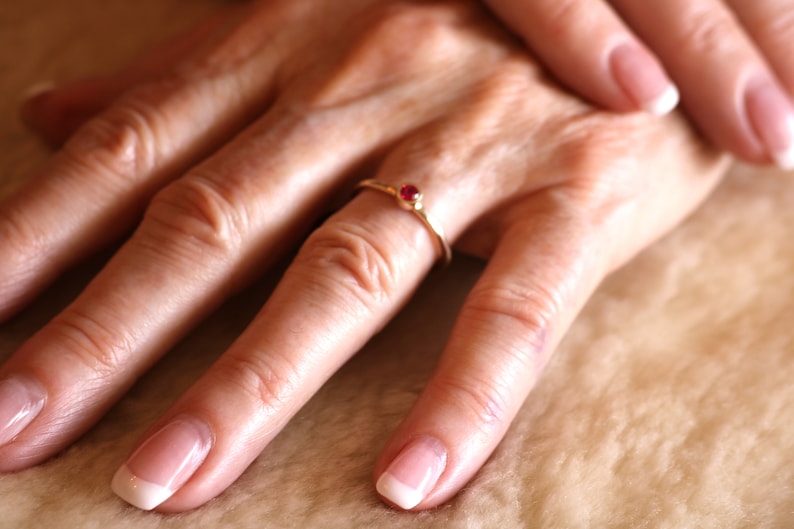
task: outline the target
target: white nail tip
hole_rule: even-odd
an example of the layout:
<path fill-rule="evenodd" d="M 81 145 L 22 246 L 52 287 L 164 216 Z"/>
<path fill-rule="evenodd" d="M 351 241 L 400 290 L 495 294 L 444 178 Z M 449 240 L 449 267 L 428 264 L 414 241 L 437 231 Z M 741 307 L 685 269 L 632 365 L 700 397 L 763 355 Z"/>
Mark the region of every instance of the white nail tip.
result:
<path fill-rule="evenodd" d="M 24 102 L 32 99 L 44 93 L 48 92 L 52 90 L 56 87 L 56 83 L 49 81 L 45 81 L 34 84 L 24 91 L 20 99 L 20 100 Z"/>
<path fill-rule="evenodd" d="M 788 149 L 772 153 L 772 156 L 777 166 L 785 171 L 794 170 L 794 117 L 789 116 L 786 122 L 787 133 L 789 141 L 789 145 Z"/>
<path fill-rule="evenodd" d="M 421 492 L 406 485 L 387 472 L 378 479 L 376 485 L 376 489 L 382 496 L 403 509 L 408 510 L 417 506 L 424 498 Z"/>
<path fill-rule="evenodd" d="M 164 502 L 175 493 L 167 488 L 144 480 L 134 475 L 126 465 L 122 465 L 118 470 L 114 476 L 111 485 L 112 490 L 122 499 L 134 506 L 140 509 L 148 511 L 153 509 Z"/>
<path fill-rule="evenodd" d="M 782 169 L 788 171 L 794 170 L 794 144 L 787 151 L 773 154 L 773 157 L 777 166 Z"/>
<path fill-rule="evenodd" d="M 672 84 L 667 87 L 664 93 L 654 100 L 647 103 L 644 108 L 649 113 L 656 116 L 663 116 L 673 111 L 678 105 L 680 101 L 680 94 L 677 88 Z"/>

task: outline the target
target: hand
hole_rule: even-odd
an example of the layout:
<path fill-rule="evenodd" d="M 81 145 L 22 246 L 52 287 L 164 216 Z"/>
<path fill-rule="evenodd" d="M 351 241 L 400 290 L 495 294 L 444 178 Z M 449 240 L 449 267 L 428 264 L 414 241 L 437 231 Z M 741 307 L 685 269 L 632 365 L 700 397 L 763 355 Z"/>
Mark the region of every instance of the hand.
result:
<path fill-rule="evenodd" d="M 598 112 L 551 84 L 534 62 L 473 0 L 407 3 L 390 0 L 318 1 L 269 0 L 250 4 L 206 25 L 118 77 L 82 82 L 82 94 L 73 85 L 38 96 L 25 111 L 56 136 L 65 136 L 81 119 L 57 121 L 56 116 L 81 116 L 86 120 L 42 172 L 0 205 L 0 311 L 6 318 L 82 257 L 135 228 L 135 232 L 74 302 L 22 346 L 0 370 L 0 470 L 13 471 L 42 461 L 64 448 L 101 417 L 133 382 L 200 320 L 306 238 L 273 295 L 245 331 L 206 374 L 155 423 L 114 478 L 114 490 L 136 506 L 174 512 L 198 507 L 231 484 L 315 391 L 398 311 L 440 256 L 436 237 L 417 217 L 380 191 L 365 189 L 348 201 L 355 183 L 370 176 L 393 186 L 409 181 L 424 191 L 424 209 L 441 223 L 457 249 L 489 259 L 489 265 L 467 299 L 434 376 L 375 464 L 377 488 L 387 501 L 406 509 L 426 509 L 448 500 L 472 477 L 500 440 L 568 326 L 602 278 L 685 217 L 708 195 L 723 173 L 726 161 L 704 145 L 677 115 L 663 119 Z M 348 202 L 311 233 L 312 228 L 332 204 Z M 90 100 L 108 103 L 91 118 Z"/>
<path fill-rule="evenodd" d="M 790 99 L 794 91 L 794 64 L 789 57 L 794 40 L 794 3 L 776 0 L 486 0 L 496 12 L 517 31 L 548 67 L 567 85 L 592 101 L 615 110 L 629 111 L 643 109 L 655 114 L 664 114 L 678 104 L 678 91 L 667 76 L 665 69 L 680 88 L 684 107 L 705 135 L 717 145 L 748 161 L 760 163 L 774 162 L 784 169 L 794 169 L 794 107 Z"/>

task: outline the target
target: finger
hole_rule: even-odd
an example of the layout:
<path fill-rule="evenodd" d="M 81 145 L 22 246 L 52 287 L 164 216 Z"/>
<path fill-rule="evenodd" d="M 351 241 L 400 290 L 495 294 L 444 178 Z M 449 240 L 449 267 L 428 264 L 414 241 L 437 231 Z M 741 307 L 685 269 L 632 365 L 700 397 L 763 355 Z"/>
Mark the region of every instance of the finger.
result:
<path fill-rule="evenodd" d="M 787 90 L 790 95 L 794 94 L 794 65 L 791 60 L 790 51 L 794 38 L 794 4 L 785 0 L 728 0 L 728 4 L 732 7 L 744 27 L 752 37 L 758 47 Z"/>
<path fill-rule="evenodd" d="M 222 48 L 203 51 L 178 68 L 126 92 L 116 103 L 86 124 L 40 172 L 0 206 L 0 319 L 7 317 L 39 292 L 66 268 L 127 232 L 137 220 L 152 195 L 166 183 L 184 172 L 197 161 L 213 151 L 254 116 L 268 107 L 273 96 L 275 59 L 271 48 L 254 49 L 254 56 L 229 67 L 215 62 L 226 53 L 239 53 L 240 42 L 230 39 Z M 267 30 L 260 21 L 255 37 Z M 252 30 L 237 39 L 252 38 Z"/>
<path fill-rule="evenodd" d="M 667 114 L 678 104 L 678 93 L 657 59 L 630 31 L 606 2 L 599 0 L 490 0 L 490 4 L 501 17 L 511 25 L 556 76 L 575 91 L 594 102 L 612 109 L 625 111 L 644 110 L 657 115 Z"/>
<path fill-rule="evenodd" d="M 425 389 L 382 453 L 375 468 L 376 488 L 387 501 L 403 509 L 424 509 L 443 503 L 457 493 L 482 465 L 501 439 L 559 341 L 608 266 L 606 255 L 591 250 L 597 246 L 593 226 L 582 221 L 585 216 L 549 207 L 547 194 L 542 192 L 523 206 L 522 220 L 505 233 L 481 278 L 466 300 L 438 366 Z"/>
<path fill-rule="evenodd" d="M 499 442 L 576 314 L 604 276 L 631 259 L 637 252 L 665 233 L 700 203 L 716 185 L 727 165 L 685 128 L 669 128 L 679 117 L 642 122 L 602 114 L 594 121 L 578 121 L 579 127 L 564 132 L 565 143 L 546 164 L 526 169 L 546 175 L 558 172 L 565 178 L 490 213 L 484 226 L 479 222 L 470 229 L 474 241 L 480 229 L 493 240 L 489 264 L 465 302 L 437 368 L 426 387 L 381 454 L 375 468 L 376 487 L 385 500 L 404 509 L 427 509 L 438 505 L 455 495 L 479 469 Z"/>
<path fill-rule="evenodd" d="M 794 68 L 789 51 L 794 38 L 794 4 L 783 0 L 759 0 L 755 1 L 729 0 L 728 2 L 736 13 L 744 26 L 753 38 L 766 59 L 787 91 L 789 96 L 794 96 Z M 787 156 L 783 156 L 784 160 L 780 165 L 786 167 L 794 163 L 786 161 Z M 794 124 L 789 126 L 794 129 Z"/>
<path fill-rule="evenodd" d="M 681 89 L 683 104 L 705 134 L 718 145 L 749 161 L 762 163 L 773 162 L 784 168 L 794 167 L 794 107 L 762 56 L 729 9 L 720 1 L 654 0 L 640 3 L 627 0 L 613 0 L 614 4 L 628 22 L 659 56 Z"/>
<path fill-rule="evenodd" d="M 23 122 L 53 146 L 60 146 L 82 125 L 92 117 L 104 110 L 126 90 L 135 85 L 149 81 L 165 72 L 184 59 L 209 40 L 209 36 L 239 16 L 240 8 L 235 8 L 213 15 L 184 33 L 161 44 L 116 73 L 76 80 L 60 84 L 47 82 L 34 85 L 23 95 L 19 111 Z"/>
<path fill-rule="evenodd" d="M 398 207 L 393 197 L 367 188 L 310 236 L 265 306 L 248 328 L 215 365 L 156 424 L 117 473 L 112 487 L 122 498 L 141 508 L 176 512 L 193 508 L 212 498 L 234 481 L 325 380 L 395 314 L 441 254 L 435 236 L 417 216 Z M 524 184 L 502 178 L 508 167 L 522 168 L 533 158 L 526 155 L 533 143 L 515 129 L 516 108 L 549 103 L 540 92 L 532 103 L 518 89 L 506 91 L 504 81 L 491 80 L 494 93 L 510 93 L 517 104 L 479 94 L 480 104 L 462 105 L 463 111 L 406 139 L 389 157 L 376 178 L 399 188 L 402 181 L 417 185 L 424 193 L 423 210 L 441 222 L 449 237 L 454 239 L 469 221 Z M 504 153 L 501 132 L 516 140 L 526 140 L 526 144 Z M 547 185 L 540 177 L 534 185 Z M 531 125 L 521 122 L 524 132 Z"/>

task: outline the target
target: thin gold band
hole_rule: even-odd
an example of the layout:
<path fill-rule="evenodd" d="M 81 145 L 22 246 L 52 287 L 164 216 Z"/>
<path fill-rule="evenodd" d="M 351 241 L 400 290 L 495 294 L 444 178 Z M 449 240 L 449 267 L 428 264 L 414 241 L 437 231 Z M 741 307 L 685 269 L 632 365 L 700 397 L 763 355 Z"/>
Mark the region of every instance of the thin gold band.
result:
<path fill-rule="evenodd" d="M 421 201 L 423 197 L 419 188 L 411 184 L 403 184 L 399 187 L 395 187 L 391 185 L 383 183 L 373 179 L 369 179 L 359 182 L 356 187 L 356 190 L 365 189 L 371 189 L 385 193 L 395 198 L 401 208 L 413 212 L 433 234 L 437 245 L 441 255 L 441 263 L 444 267 L 451 262 L 452 254 L 451 249 L 446 239 L 445 233 L 440 223 L 433 217 L 426 212 Z"/>

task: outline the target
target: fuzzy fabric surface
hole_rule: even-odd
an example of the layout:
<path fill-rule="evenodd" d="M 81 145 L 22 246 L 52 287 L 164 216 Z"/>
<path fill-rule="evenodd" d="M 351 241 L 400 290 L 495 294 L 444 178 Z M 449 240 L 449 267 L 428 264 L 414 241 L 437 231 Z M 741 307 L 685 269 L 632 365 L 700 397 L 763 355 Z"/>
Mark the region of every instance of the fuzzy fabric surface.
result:
<path fill-rule="evenodd" d="M 372 490 L 371 471 L 375 456 L 427 380 L 459 306 L 483 264 L 458 256 L 451 269 L 432 275 L 403 312 L 317 394 L 229 491 L 196 511 L 170 516 L 141 512 L 119 501 L 108 488 L 111 476 L 145 428 L 209 365 L 255 313 L 275 281 L 268 277 L 228 303 L 145 376 L 96 427 L 69 449 L 41 466 L 0 478 L 0 529 L 59 528 L 147 529 L 428 528 L 794 528 L 794 176 L 739 167 L 691 219 L 611 277 L 599 289 L 576 322 L 498 450 L 467 488 L 446 506 L 421 514 L 397 513 L 382 504 Z M 0 12 L 0 191 L 5 192 L 50 154 L 15 118 L 17 95 L 36 80 L 69 78 L 118 66 L 144 48 L 220 5 L 211 0 L 31 0 L 5 3 Z M 5 357 L 70 300 L 98 267 L 100 259 L 68 274 L 22 314 L 0 326 L 0 356 Z"/>

